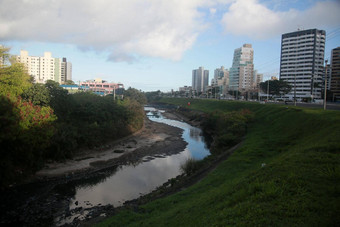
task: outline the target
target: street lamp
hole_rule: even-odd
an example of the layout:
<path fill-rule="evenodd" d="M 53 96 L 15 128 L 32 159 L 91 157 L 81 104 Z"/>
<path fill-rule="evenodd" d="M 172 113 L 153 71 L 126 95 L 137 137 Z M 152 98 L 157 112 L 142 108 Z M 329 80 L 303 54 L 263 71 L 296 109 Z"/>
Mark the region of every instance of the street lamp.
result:
<path fill-rule="evenodd" d="M 326 104 L 327 90 L 327 64 L 328 60 L 325 60 L 325 80 L 324 95 L 324 110 L 326 110 Z"/>

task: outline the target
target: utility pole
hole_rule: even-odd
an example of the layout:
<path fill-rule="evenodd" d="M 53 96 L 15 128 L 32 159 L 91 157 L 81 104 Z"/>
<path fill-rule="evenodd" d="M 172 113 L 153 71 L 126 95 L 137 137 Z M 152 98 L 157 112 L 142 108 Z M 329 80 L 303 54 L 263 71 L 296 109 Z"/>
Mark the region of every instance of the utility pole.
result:
<path fill-rule="evenodd" d="M 115 88 L 116 88 L 114 84 L 113 87 L 113 92 L 114 102 L 115 100 Z"/>
<path fill-rule="evenodd" d="M 295 71 L 294 78 L 294 106 L 296 106 L 296 73 Z"/>
<path fill-rule="evenodd" d="M 328 60 L 325 60 L 325 80 L 324 95 L 324 110 L 326 110 L 326 104 L 327 90 L 327 64 Z"/>

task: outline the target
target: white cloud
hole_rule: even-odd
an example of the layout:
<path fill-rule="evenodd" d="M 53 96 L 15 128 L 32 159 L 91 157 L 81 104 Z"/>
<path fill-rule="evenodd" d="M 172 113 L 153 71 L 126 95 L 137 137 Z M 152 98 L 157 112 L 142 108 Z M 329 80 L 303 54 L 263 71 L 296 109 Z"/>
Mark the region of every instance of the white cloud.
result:
<path fill-rule="evenodd" d="M 0 40 L 12 40 L 66 43 L 74 44 L 83 49 L 93 49 L 97 51 L 108 51 L 112 53 L 109 58 L 111 60 L 132 62 L 136 56 L 160 57 L 175 60 L 179 60 L 184 52 L 191 48 L 197 36 L 205 26 L 202 13 L 197 9 L 215 4 L 221 0 L 213 0 L 208 3 L 203 0 L 129 0 L 18 0 L 0 0 Z"/>
<path fill-rule="evenodd" d="M 323 29 L 324 26 L 338 26 L 340 19 L 340 2 L 336 1 L 329 1 L 319 2 L 310 8 L 304 11 L 293 9 L 284 12 L 280 11 L 274 11 L 269 9 L 264 5 L 260 4 L 258 0 L 237 0 L 229 7 L 229 11 L 225 13 L 221 21 L 224 28 L 227 33 L 231 33 L 237 35 L 247 35 L 254 38 L 261 39 L 271 38 L 286 32 L 294 31 L 301 26 L 306 29 L 313 28 Z"/>
<path fill-rule="evenodd" d="M 215 8 L 211 8 L 210 9 L 209 8 L 210 14 L 214 15 L 216 13 L 217 9 Z"/>

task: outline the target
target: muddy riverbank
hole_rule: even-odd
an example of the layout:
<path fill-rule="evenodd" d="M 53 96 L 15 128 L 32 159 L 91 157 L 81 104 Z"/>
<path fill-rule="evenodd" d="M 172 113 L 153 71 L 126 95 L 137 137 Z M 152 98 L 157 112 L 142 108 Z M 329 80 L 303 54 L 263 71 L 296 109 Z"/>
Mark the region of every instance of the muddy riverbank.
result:
<path fill-rule="evenodd" d="M 116 165 L 120 165 L 138 162 L 143 157 L 147 155 L 152 155 L 160 153 L 170 154 L 178 152 L 185 147 L 186 143 L 182 140 L 181 136 L 182 130 L 181 129 L 164 124 L 151 121 L 145 117 L 144 125 L 142 129 L 136 133 L 132 135 L 105 145 L 101 148 L 83 151 L 72 159 L 61 163 L 56 162 L 47 164 L 43 169 L 37 172 L 35 177 L 38 179 L 45 179 L 63 177 L 69 177 L 76 176 L 84 172 L 89 173 L 98 171 L 98 170 Z"/>
<path fill-rule="evenodd" d="M 186 146 L 186 142 L 181 138 L 182 130 L 178 128 L 145 119 L 145 123 L 143 129 L 133 135 L 111 143 L 99 149 L 87 151 L 78 155 L 71 160 L 67 160 L 62 163 L 49 163 L 32 178 L 30 183 L 16 186 L 2 192 L 0 198 L 2 202 L 0 206 L 1 212 L 0 224 L 5 225 L 28 226 L 50 226 L 55 224 L 55 218 L 62 216 L 73 216 L 72 212 L 76 212 L 84 214 L 88 218 L 114 212 L 113 206 L 109 205 L 97 206 L 86 208 L 78 207 L 77 210 L 69 210 L 69 203 L 75 192 L 72 185 L 78 185 L 86 179 L 86 184 L 90 185 L 102 181 L 116 172 L 118 166 L 140 162 L 144 156 L 154 156 L 158 154 L 167 155 L 171 155 L 182 151 Z M 77 225 L 81 218 L 77 219 L 70 225 Z"/>

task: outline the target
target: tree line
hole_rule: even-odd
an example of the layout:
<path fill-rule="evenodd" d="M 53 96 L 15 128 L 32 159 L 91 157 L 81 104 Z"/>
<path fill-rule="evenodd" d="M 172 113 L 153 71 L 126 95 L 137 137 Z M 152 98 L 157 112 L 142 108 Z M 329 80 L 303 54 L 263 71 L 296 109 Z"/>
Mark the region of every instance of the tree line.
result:
<path fill-rule="evenodd" d="M 144 94 L 132 87 L 124 91 L 124 99 L 113 100 L 113 96 L 99 96 L 90 92 L 83 92 L 71 94 L 59 86 L 59 83 L 50 80 L 43 84 L 33 83 L 33 79 L 29 76 L 24 66 L 12 59 L 8 53 L 9 49 L 0 47 L 0 155 L 1 159 L 0 164 L 1 171 L 0 178 L 2 188 L 21 180 L 43 167 L 44 163 L 48 160 L 61 160 L 72 157 L 83 148 L 90 148 L 99 147 L 106 142 L 120 138 L 130 134 L 141 128 L 143 124 L 144 116 L 143 105 L 147 102 Z"/>

